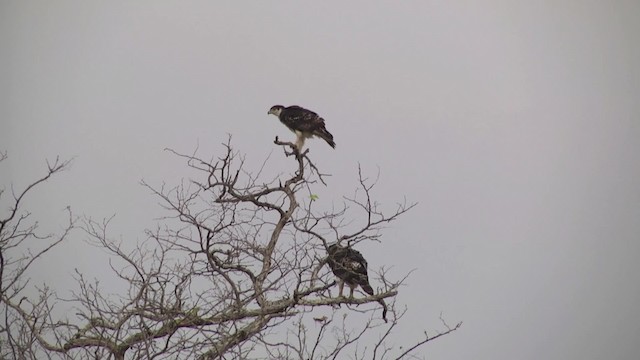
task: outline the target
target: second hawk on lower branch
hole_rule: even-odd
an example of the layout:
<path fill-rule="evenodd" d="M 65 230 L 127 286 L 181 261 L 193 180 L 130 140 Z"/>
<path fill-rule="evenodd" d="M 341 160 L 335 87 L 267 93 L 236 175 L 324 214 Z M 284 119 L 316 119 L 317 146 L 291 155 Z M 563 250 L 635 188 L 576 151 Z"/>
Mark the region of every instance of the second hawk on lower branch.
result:
<path fill-rule="evenodd" d="M 326 130 L 324 119 L 314 112 L 295 105 L 287 107 L 280 105 L 273 105 L 267 114 L 272 114 L 278 117 L 281 122 L 297 135 L 296 146 L 297 150 L 301 152 L 306 138 L 310 138 L 316 136 L 324 139 L 333 149 L 336 146 L 331 133 Z"/>
<path fill-rule="evenodd" d="M 350 247 L 344 247 L 334 243 L 327 248 L 328 257 L 327 262 L 335 276 L 338 278 L 339 288 L 339 296 L 343 297 L 343 290 L 345 282 L 350 288 L 350 293 L 349 298 L 353 298 L 353 294 L 355 289 L 359 284 L 364 292 L 371 296 L 374 296 L 374 291 L 369 282 L 367 268 L 368 264 L 360 252 Z M 386 314 L 388 310 L 383 299 L 377 300 L 383 307 L 383 320 L 387 322 Z"/>

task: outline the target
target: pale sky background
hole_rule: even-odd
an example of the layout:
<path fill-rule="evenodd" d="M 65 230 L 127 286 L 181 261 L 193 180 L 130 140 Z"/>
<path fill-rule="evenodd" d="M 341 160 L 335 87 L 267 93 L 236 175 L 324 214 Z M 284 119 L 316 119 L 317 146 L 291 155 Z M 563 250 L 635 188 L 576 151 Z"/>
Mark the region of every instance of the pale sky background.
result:
<path fill-rule="evenodd" d="M 438 330 L 440 311 L 450 323 L 465 321 L 462 329 L 425 347 L 421 352 L 430 359 L 638 359 L 640 351 L 640 1 L 386 1 L 276 1 L 269 2 L 205 1 L 171 2 L 3 1 L 0 5 L 0 148 L 8 151 L 10 159 L 0 165 L 0 183 L 21 189 L 44 170 L 46 159 L 75 157 L 73 168 L 30 195 L 26 205 L 50 232 L 61 228 L 65 206 L 98 219 L 115 214 L 112 233 L 134 243 L 161 213 L 156 200 L 138 181 L 174 184 L 186 175 L 184 164 L 162 150 L 166 147 L 189 153 L 197 147 L 205 159 L 221 153 L 227 132 L 252 167 L 271 155 L 277 165 L 282 152 L 272 144 L 274 136 L 294 138 L 267 110 L 272 104 L 301 105 L 322 114 L 338 145 L 334 151 L 319 139 L 306 142 L 321 169 L 332 174 L 327 188 L 318 190 L 321 203 L 337 202 L 356 187 L 358 162 L 369 175 L 381 174 L 374 196 L 390 208 L 405 195 L 420 205 L 384 232 L 383 241 L 360 246 L 372 267 L 391 266 L 397 275 L 416 269 L 397 299 L 411 309 L 399 332 L 408 338 L 419 338 L 423 329 Z M 73 267 L 91 274 L 104 265 L 103 255 L 85 244 L 79 232 L 42 263 L 32 276 L 61 290 L 72 286 Z"/>

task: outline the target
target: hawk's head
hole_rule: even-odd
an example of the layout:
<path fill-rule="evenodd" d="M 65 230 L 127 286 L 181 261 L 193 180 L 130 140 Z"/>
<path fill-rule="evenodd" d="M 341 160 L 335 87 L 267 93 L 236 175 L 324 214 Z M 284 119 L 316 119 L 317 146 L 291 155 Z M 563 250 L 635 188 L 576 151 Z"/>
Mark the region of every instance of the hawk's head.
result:
<path fill-rule="evenodd" d="M 337 243 L 335 243 L 327 247 L 327 253 L 331 256 L 335 256 L 337 252 L 344 249 L 344 248 Z"/>
<path fill-rule="evenodd" d="M 268 112 L 268 114 L 273 114 L 278 117 L 279 117 L 281 113 L 284 109 L 285 107 L 281 105 L 275 105 L 271 107 L 271 108 Z"/>

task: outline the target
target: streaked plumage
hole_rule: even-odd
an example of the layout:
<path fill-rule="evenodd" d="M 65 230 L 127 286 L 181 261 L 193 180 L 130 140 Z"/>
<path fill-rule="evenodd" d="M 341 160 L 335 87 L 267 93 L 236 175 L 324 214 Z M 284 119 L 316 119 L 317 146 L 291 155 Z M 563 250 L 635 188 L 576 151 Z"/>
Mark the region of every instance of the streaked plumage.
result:
<path fill-rule="evenodd" d="M 328 263 L 334 274 L 339 280 L 339 296 L 343 296 L 343 289 L 345 282 L 350 288 L 350 298 L 352 298 L 355 288 L 359 285 L 362 287 L 363 291 L 370 295 L 375 294 L 369 283 L 367 269 L 368 264 L 361 253 L 349 247 L 343 247 L 337 244 L 334 244 L 328 247 Z"/>
<path fill-rule="evenodd" d="M 295 105 L 287 107 L 280 105 L 273 105 L 267 114 L 273 114 L 278 117 L 281 122 L 297 135 L 296 148 L 301 152 L 305 139 L 315 136 L 322 138 L 333 148 L 336 146 L 331 133 L 326 130 L 324 119 L 314 112 Z"/>
<path fill-rule="evenodd" d="M 353 298 L 353 292 L 358 285 L 362 288 L 364 292 L 371 296 L 374 296 L 374 291 L 369 282 L 367 269 L 368 265 L 361 253 L 350 247 L 344 247 L 337 244 L 332 244 L 327 249 L 328 256 L 326 260 L 335 276 L 338 278 L 339 290 L 339 297 L 343 297 L 343 289 L 345 282 L 350 288 L 350 293 L 349 298 Z M 378 301 L 383 306 L 383 312 L 382 316 L 384 321 L 387 322 L 386 313 L 387 315 L 387 305 L 381 297 Z"/>

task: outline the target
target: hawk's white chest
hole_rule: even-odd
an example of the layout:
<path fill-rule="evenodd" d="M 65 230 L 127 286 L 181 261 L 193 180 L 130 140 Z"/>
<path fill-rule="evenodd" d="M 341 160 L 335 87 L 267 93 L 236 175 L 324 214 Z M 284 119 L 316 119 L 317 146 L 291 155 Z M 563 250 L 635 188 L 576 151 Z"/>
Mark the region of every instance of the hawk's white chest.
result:
<path fill-rule="evenodd" d="M 299 130 L 289 129 L 299 138 L 310 138 L 314 136 L 313 133 L 309 132 L 304 132 Z"/>

